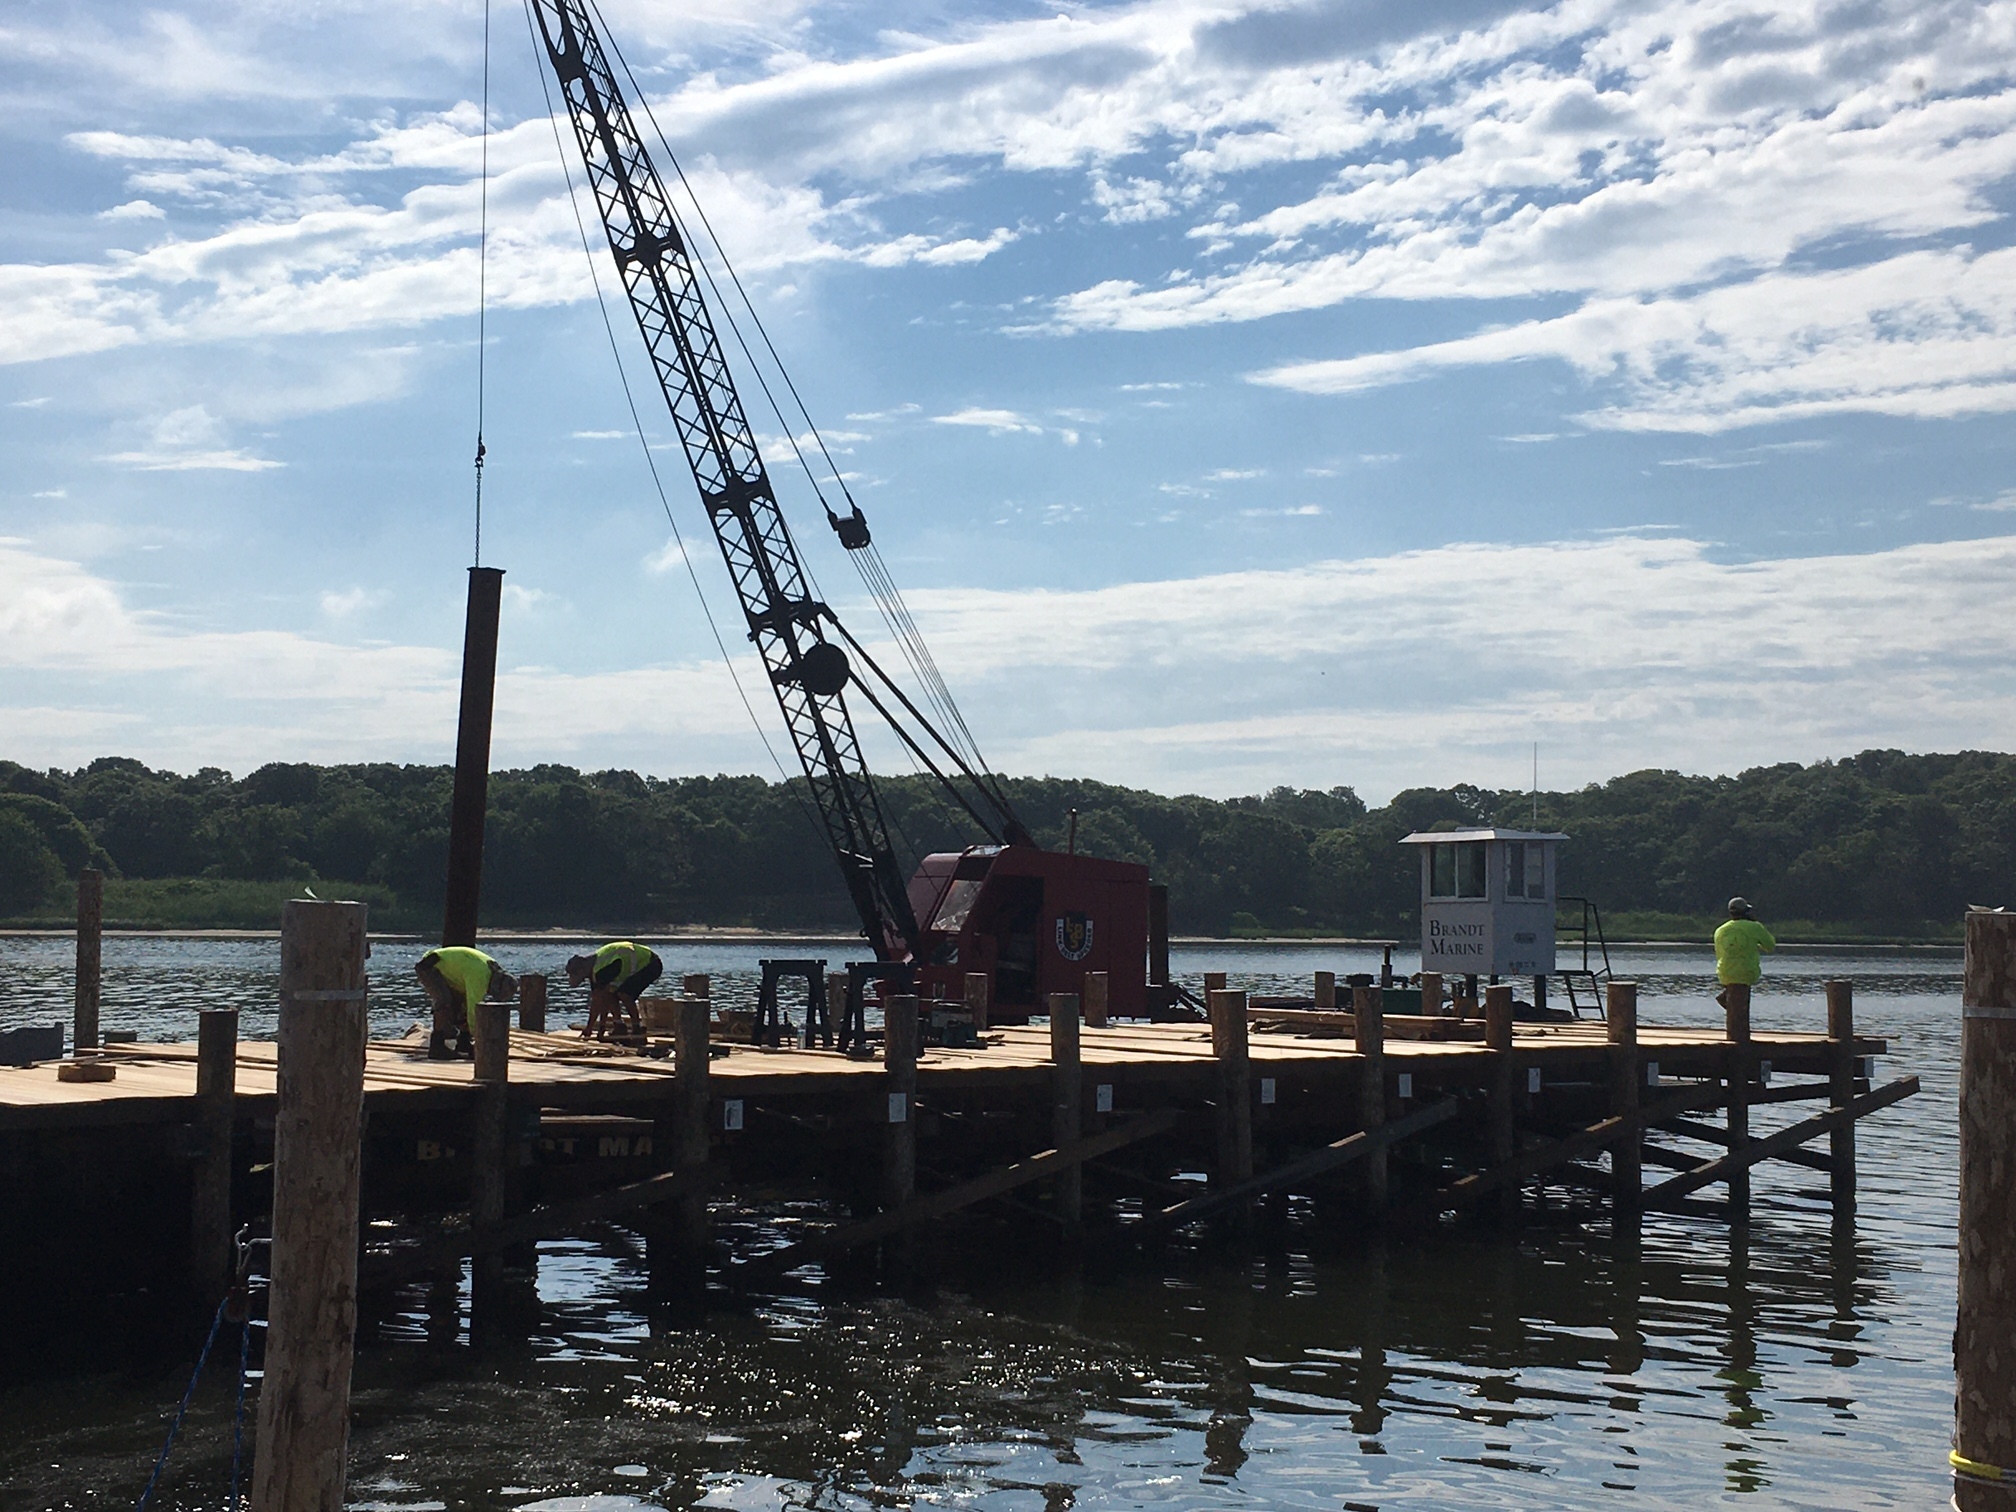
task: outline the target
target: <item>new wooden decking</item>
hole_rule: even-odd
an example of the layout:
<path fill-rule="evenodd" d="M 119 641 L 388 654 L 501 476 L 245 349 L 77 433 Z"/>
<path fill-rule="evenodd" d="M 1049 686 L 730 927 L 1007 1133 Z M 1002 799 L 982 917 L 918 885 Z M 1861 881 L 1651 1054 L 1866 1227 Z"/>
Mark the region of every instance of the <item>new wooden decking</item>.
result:
<path fill-rule="evenodd" d="M 59 1082 L 55 1063 L 0 1070 L 0 1131 L 182 1123 L 195 1103 L 197 1050 L 195 1043 L 129 1043 L 108 1047 L 102 1057 L 118 1069 L 112 1082 Z M 670 1090 L 674 1062 L 583 1041 L 571 1033 L 511 1032 L 511 1101 L 560 1111 L 595 1112 L 649 1104 Z M 1082 1030 L 1081 1059 L 1087 1081 L 1113 1085 L 1122 1104 L 1142 1105 L 1129 1091 L 1205 1089 L 1216 1068 L 1208 1025 L 1130 1023 Z M 874 1095 L 885 1077 L 880 1059 L 852 1059 L 830 1050 L 770 1049 L 718 1041 L 709 1072 L 716 1100 Z M 1045 1089 L 1053 1076 L 1048 1028 L 1042 1024 L 989 1030 L 980 1049 L 925 1048 L 918 1062 L 918 1094 Z M 423 1035 L 371 1042 L 365 1064 L 366 1107 L 390 1112 L 459 1107 L 474 1095 L 474 1067 L 467 1061 L 429 1061 Z M 1249 1040 L 1253 1077 L 1275 1079 L 1279 1093 L 1356 1085 L 1364 1062 L 1350 1040 L 1256 1031 Z M 1539 1068 L 1544 1083 L 1601 1079 L 1610 1054 L 1601 1021 L 1517 1025 L 1512 1054 L 1522 1068 Z M 1383 1050 L 1388 1075 L 1410 1074 L 1421 1093 L 1485 1085 L 1498 1054 L 1479 1042 L 1388 1039 Z M 1665 1077 L 1724 1076 L 1732 1044 L 1713 1029 L 1645 1026 L 1638 1028 L 1638 1053 Z M 1780 1074 L 1825 1075 L 1830 1043 L 1824 1035 L 1760 1031 L 1752 1036 L 1750 1054 Z M 276 1045 L 242 1040 L 237 1049 L 236 1095 L 241 1113 L 257 1116 L 276 1094 Z M 1884 1056 L 1886 1041 L 1858 1035 L 1853 1052 L 1859 1058 Z"/>

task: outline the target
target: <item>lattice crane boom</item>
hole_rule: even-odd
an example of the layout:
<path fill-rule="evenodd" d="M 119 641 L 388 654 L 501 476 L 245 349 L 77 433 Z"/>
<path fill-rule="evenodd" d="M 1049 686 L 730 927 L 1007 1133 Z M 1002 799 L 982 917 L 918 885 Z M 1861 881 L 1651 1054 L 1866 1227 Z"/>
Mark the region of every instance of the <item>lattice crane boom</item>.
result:
<path fill-rule="evenodd" d="M 885 818 L 844 697 L 851 670 L 843 648 L 825 634 L 832 612 L 811 594 L 798 550 L 781 512 L 700 287 L 699 270 L 613 74 L 586 0 L 530 0 L 620 275 L 747 623 L 867 937 L 883 958 L 904 959 L 920 938 Z"/>

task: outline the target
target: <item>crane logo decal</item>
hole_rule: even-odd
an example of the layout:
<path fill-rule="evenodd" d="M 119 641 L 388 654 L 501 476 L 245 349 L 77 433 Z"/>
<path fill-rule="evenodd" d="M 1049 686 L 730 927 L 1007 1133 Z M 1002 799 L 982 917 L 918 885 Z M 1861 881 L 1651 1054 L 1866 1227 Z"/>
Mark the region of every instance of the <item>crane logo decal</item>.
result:
<path fill-rule="evenodd" d="M 1076 962 L 1084 960 L 1092 951 L 1094 936 L 1094 922 L 1088 915 L 1082 912 L 1072 912 L 1059 915 L 1055 925 L 1055 940 L 1058 953 L 1065 961 Z"/>

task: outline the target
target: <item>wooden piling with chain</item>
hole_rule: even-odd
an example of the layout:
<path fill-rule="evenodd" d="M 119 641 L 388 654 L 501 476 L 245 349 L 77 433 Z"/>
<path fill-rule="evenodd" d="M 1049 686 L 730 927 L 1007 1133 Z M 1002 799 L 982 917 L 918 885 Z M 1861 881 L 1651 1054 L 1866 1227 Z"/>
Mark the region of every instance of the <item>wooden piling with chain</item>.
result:
<path fill-rule="evenodd" d="M 283 911 L 268 1328 L 251 1503 L 252 1512 L 340 1512 L 344 1505 L 359 1244 L 359 1188 L 366 1018 L 366 906 L 360 903 L 289 901 Z"/>

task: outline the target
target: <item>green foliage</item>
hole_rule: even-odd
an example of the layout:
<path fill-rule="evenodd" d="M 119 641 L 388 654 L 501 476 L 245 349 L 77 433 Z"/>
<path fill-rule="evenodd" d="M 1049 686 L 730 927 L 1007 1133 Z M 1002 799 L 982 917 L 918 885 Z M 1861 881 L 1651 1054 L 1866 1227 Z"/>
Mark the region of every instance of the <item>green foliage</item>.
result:
<path fill-rule="evenodd" d="M 1538 828 L 1565 830 L 1560 889 L 1594 898 L 1618 927 L 1692 938 L 1711 928 L 1729 894 L 1746 893 L 1781 930 L 1817 937 L 1944 937 L 1969 902 L 1997 903 L 2016 868 L 2016 758 L 1991 752 L 1923 756 L 1876 750 L 1837 762 L 1763 767 L 1728 778 L 1645 770 L 1573 792 L 1540 794 Z M 314 879 L 345 878 L 352 895 L 368 889 L 379 922 L 428 928 L 441 908 L 452 773 L 445 767 L 272 764 L 239 779 L 211 767 L 186 776 L 106 757 L 72 773 L 0 766 L 0 914 L 34 913 L 83 864 L 126 879 L 108 888 L 108 916 L 123 906 L 132 922 L 270 924 L 280 900 Z M 802 784 L 729 776 L 670 779 L 545 765 L 492 776 L 483 916 L 488 924 L 638 928 L 683 923 L 852 928 L 851 908 Z M 1346 933 L 1407 939 L 1416 927 L 1418 861 L 1396 844 L 1408 832 L 1482 824 L 1533 827 L 1533 796 L 1466 786 L 1409 789 L 1371 810 L 1347 787 L 1288 789 L 1224 801 L 1048 777 L 1005 781 L 1017 810 L 1042 844 L 1064 847 L 1073 822 L 1080 851 L 1145 864 L 1170 887 L 1173 928 L 1199 934 Z M 891 777 L 879 786 L 905 856 L 958 848 L 976 838 L 972 823 L 925 777 Z"/>
<path fill-rule="evenodd" d="M 64 877 L 64 867 L 35 825 L 13 809 L 0 806 L 0 915 L 25 913 L 35 909 L 60 890 Z"/>

